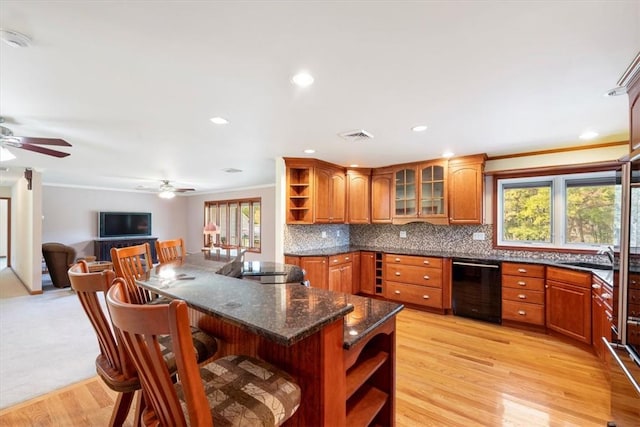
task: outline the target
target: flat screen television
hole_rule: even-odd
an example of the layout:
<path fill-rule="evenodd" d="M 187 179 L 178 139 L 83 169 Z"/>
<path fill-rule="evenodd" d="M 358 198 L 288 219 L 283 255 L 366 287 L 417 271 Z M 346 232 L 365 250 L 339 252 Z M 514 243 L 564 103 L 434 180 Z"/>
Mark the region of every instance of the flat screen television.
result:
<path fill-rule="evenodd" d="M 151 236 L 151 213 L 131 212 L 99 212 L 99 238 L 122 237 L 128 237 Z"/>

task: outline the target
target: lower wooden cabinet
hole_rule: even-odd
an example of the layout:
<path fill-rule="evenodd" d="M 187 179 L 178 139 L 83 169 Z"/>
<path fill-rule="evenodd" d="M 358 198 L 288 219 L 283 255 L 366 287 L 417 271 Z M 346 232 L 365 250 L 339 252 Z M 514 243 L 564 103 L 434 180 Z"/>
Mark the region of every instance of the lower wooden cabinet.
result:
<path fill-rule="evenodd" d="M 391 300 L 442 310 L 445 306 L 443 294 L 443 258 L 384 254 L 384 297 Z"/>
<path fill-rule="evenodd" d="M 352 254 L 346 254 L 338 255 L 329 257 L 328 280 L 328 289 L 332 291 L 348 293 L 352 293 L 353 291 L 352 285 L 353 281 L 353 269 Z"/>
<path fill-rule="evenodd" d="M 441 309 L 443 305 L 442 292 L 441 288 L 430 287 L 419 285 L 414 285 L 387 281 L 385 284 L 385 297 L 391 300 L 403 302 L 429 307 Z"/>
<path fill-rule="evenodd" d="M 522 263 L 516 263 L 504 262 L 502 265 L 502 316 L 503 320 L 520 322 L 532 325 L 541 326 L 545 326 L 545 286 L 544 282 L 545 272 L 545 266 Z"/>
<path fill-rule="evenodd" d="M 554 267 L 548 267 L 546 282 L 546 324 L 547 328 L 589 345 L 592 343 L 591 324 L 591 274 Z"/>
<path fill-rule="evenodd" d="M 368 295 L 375 295 L 376 265 L 375 252 L 364 251 L 360 253 L 360 274 L 358 286 L 358 289 L 354 289 L 354 293 L 360 293 Z"/>
<path fill-rule="evenodd" d="M 306 273 L 306 277 L 309 282 L 311 287 L 315 287 L 323 289 L 328 289 L 327 273 L 328 275 L 327 266 L 327 257 L 322 256 L 320 257 L 300 257 L 300 261 L 299 263 L 300 267 L 304 269 Z"/>

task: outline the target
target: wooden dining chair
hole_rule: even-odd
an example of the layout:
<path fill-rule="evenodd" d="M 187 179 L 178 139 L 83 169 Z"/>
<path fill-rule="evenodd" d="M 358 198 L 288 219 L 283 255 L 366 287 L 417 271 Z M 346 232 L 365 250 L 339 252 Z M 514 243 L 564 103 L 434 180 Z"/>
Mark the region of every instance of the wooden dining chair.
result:
<path fill-rule="evenodd" d="M 111 328 L 111 321 L 105 305 L 101 304 L 100 299 L 106 300 L 106 294 L 115 276 L 114 271 L 108 270 L 100 272 L 90 273 L 86 261 L 82 261 L 73 265 L 68 271 L 71 287 L 75 291 L 88 318 L 95 331 L 98 340 L 100 351 L 95 362 L 97 373 L 108 387 L 118 393 L 109 426 L 121 426 L 127 418 L 134 396 L 138 391 L 138 397 L 136 406 L 135 425 L 140 424 L 143 407 L 141 396 L 141 386 L 136 370 L 123 345 L 118 331 Z"/>
<path fill-rule="evenodd" d="M 138 370 L 146 397 L 160 426 L 237 426 L 252 425 L 273 426 L 280 425 L 292 416 L 300 405 L 301 389 L 288 374 L 261 360 L 246 356 L 226 356 L 199 367 L 195 362 L 194 350 L 188 338 L 189 322 L 186 302 L 173 299 L 169 304 L 143 305 L 132 303 L 136 296 L 128 294 L 126 284 L 117 278 L 114 286 L 108 291 L 107 302 L 115 326 L 121 331 L 124 343 Z M 159 353 L 156 336 L 169 334 L 173 340 L 179 383 L 172 383 L 170 374 Z"/>
<path fill-rule="evenodd" d="M 181 238 L 176 239 L 161 241 L 156 240 L 155 243 L 156 252 L 158 256 L 158 259 L 161 264 L 178 260 L 184 260 L 186 253 L 183 239 Z"/>
<path fill-rule="evenodd" d="M 168 303 L 171 299 L 161 297 L 137 285 L 135 279 L 145 278 L 153 266 L 151 255 L 149 242 L 144 244 L 121 248 L 111 248 L 111 255 L 116 277 L 121 279 L 126 286 L 132 302 L 139 304 L 159 304 Z M 191 334 L 192 344 L 196 347 L 197 362 L 201 363 L 208 360 L 214 356 L 218 348 L 216 339 L 200 329 L 195 327 L 191 327 Z"/>

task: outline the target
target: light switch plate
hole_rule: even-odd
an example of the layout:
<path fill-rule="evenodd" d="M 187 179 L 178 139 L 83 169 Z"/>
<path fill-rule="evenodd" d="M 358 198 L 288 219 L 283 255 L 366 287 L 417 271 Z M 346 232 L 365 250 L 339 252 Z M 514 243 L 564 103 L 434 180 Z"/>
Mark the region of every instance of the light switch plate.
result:
<path fill-rule="evenodd" d="M 400 238 L 407 238 L 407 234 L 406 231 L 402 230 L 399 234 Z"/>
<path fill-rule="evenodd" d="M 322 231 L 321 233 L 321 237 L 324 238 L 328 237 L 327 236 L 327 235 L 326 231 Z"/>

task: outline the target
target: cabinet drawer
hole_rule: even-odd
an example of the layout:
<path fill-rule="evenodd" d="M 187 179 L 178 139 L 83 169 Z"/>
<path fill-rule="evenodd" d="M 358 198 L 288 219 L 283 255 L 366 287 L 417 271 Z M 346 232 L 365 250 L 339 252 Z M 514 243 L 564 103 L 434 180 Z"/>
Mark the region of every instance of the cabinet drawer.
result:
<path fill-rule="evenodd" d="M 540 291 L 544 291 L 544 279 L 535 277 L 534 278 L 521 276 L 502 275 L 502 283 L 503 289 L 506 288 L 522 289 Z"/>
<path fill-rule="evenodd" d="M 387 299 L 409 303 L 436 308 L 442 308 L 442 289 L 421 286 L 409 285 L 387 281 L 385 284 L 385 296 Z"/>
<path fill-rule="evenodd" d="M 516 263 L 502 262 L 502 273 L 506 275 L 522 276 L 544 278 L 545 274 L 545 265 L 538 265 L 522 263 Z"/>
<path fill-rule="evenodd" d="M 442 259 L 440 258 L 427 257 L 411 256 L 403 255 L 385 254 L 385 262 L 390 265 L 393 264 L 411 265 L 418 266 L 423 266 L 437 268 L 442 268 Z"/>
<path fill-rule="evenodd" d="M 503 320 L 510 320 L 527 323 L 538 325 L 545 325 L 544 314 L 545 309 L 543 305 L 533 304 L 515 301 L 505 300 L 503 298 L 502 305 L 502 316 Z"/>
<path fill-rule="evenodd" d="M 420 267 L 411 265 L 386 265 L 385 272 L 385 280 L 425 286 L 440 287 L 442 286 L 442 269 Z"/>
<path fill-rule="evenodd" d="M 345 253 L 347 254 L 342 254 L 331 256 L 329 258 L 329 267 L 334 265 L 338 265 L 346 263 L 351 262 L 353 257 L 351 253 Z"/>
<path fill-rule="evenodd" d="M 547 267 L 547 280 L 550 280 L 564 283 L 568 283 L 576 285 L 583 287 L 591 288 L 591 273 L 587 273 L 568 269 L 552 267 Z"/>
<path fill-rule="evenodd" d="M 611 305 L 613 297 L 613 289 L 609 285 L 602 281 L 598 279 L 594 276 L 591 285 L 593 294 L 599 296 L 603 301 L 606 305 Z"/>
<path fill-rule="evenodd" d="M 524 302 L 532 304 L 544 304 L 544 291 L 535 291 L 524 289 L 506 288 L 502 288 L 502 297 L 506 300 Z"/>

